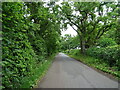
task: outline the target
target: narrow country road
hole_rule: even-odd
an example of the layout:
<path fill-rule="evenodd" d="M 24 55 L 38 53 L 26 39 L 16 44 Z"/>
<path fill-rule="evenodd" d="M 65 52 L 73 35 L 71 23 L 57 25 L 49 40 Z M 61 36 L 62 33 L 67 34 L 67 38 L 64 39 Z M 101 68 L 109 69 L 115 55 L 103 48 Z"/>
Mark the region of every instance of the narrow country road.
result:
<path fill-rule="evenodd" d="M 118 82 L 114 81 L 103 75 L 97 72 L 91 68 L 74 59 L 73 59 L 66 55 L 62 53 L 59 53 L 55 58 L 55 60 L 49 69 L 47 73 L 43 79 L 42 79 L 38 85 L 39 88 L 118 88 Z"/>

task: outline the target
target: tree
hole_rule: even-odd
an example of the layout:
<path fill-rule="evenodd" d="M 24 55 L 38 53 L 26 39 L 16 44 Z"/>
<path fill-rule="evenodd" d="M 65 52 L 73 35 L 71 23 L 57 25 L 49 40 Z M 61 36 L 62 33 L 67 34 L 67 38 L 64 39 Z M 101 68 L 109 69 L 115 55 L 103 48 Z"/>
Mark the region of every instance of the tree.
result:
<path fill-rule="evenodd" d="M 48 56 L 55 52 L 56 52 L 57 49 L 59 45 L 60 29 L 60 24 L 61 23 L 57 22 L 57 19 L 54 12 L 53 13 L 53 9 L 54 3 L 53 5 L 48 3 L 49 9 L 48 7 L 44 7 L 44 3 L 42 2 L 32 2 L 28 3 L 27 1 L 26 5 L 29 9 L 28 15 L 29 14 L 31 15 L 27 17 L 29 18 L 28 19 L 32 22 L 33 22 L 34 25 L 37 25 L 33 28 L 37 27 L 39 27 L 34 30 L 34 34 L 36 35 L 35 37 L 37 36 L 38 37 L 31 41 L 31 38 L 30 40 L 34 46 L 34 42 L 36 39 L 40 40 L 38 39 L 40 38 L 44 39 L 46 47 L 47 54 Z M 35 48 L 36 48 L 36 46 L 32 47 Z M 28 31 L 30 32 L 33 30 Z M 40 55 L 39 51 L 38 52 Z M 40 48 L 39 46 L 38 48 Z M 37 48 L 36 50 L 38 50 Z M 35 7 L 37 8 L 34 8 Z"/>
<path fill-rule="evenodd" d="M 83 53 L 85 52 L 85 48 L 89 48 L 91 46 L 95 44 L 96 40 L 97 40 L 106 32 L 114 25 L 115 25 L 115 21 L 118 14 L 114 12 L 117 6 L 116 3 L 99 2 L 63 2 L 62 5 L 63 6 L 59 8 L 61 9 L 60 12 L 64 13 L 61 15 L 61 19 L 62 17 L 64 23 L 67 24 L 71 25 L 72 28 L 77 32 L 80 39 L 81 52 Z M 74 28 L 76 27 L 77 29 Z"/>

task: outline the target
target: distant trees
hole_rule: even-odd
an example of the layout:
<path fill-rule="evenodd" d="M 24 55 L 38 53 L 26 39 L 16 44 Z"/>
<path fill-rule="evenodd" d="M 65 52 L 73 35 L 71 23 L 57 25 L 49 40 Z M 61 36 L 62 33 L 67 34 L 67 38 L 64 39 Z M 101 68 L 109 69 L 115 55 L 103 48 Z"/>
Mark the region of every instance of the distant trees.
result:
<path fill-rule="evenodd" d="M 64 37 L 61 37 L 61 50 L 66 50 L 75 49 L 79 47 L 80 47 L 79 42 L 79 37 L 77 36 L 72 37 L 70 34 L 65 34 Z"/>

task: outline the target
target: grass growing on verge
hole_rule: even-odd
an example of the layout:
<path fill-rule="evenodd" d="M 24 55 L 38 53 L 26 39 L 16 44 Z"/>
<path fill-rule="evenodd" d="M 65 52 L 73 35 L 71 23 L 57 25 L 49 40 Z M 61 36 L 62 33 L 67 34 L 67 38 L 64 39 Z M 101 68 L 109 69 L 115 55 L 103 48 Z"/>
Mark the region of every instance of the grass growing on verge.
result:
<path fill-rule="evenodd" d="M 44 76 L 52 62 L 56 54 L 55 54 L 51 56 L 46 60 L 45 59 L 45 63 L 44 61 L 41 65 L 41 63 L 37 65 L 35 69 L 34 70 L 33 75 L 29 76 L 31 77 L 26 76 L 26 78 L 22 79 L 22 83 L 21 88 L 33 88 L 37 87 L 37 84 L 40 79 Z"/>
<path fill-rule="evenodd" d="M 110 74 L 114 76 L 115 76 L 116 79 L 120 80 L 120 71 L 117 70 L 117 67 L 113 66 L 115 67 L 109 67 L 109 65 L 108 64 L 104 62 L 104 60 L 97 59 L 93 57 L 81 54 L 80 55 L 80 51 L 78 50 L 71 50 L 70 52 L 66 52 L 66 54 L 67 54 L 71 57 L 84 63 L 88 65 L 89 66 L 91 66 L 98 69 L 102 71 Z"/>

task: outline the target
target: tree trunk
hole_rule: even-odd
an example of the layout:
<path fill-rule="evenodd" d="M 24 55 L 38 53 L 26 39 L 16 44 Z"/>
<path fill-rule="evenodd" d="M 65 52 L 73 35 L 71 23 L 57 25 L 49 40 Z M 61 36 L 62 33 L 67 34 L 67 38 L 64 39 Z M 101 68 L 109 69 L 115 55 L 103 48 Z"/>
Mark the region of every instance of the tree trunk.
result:
<path fill-rule="evenodd" d="M 78 32 L 77 32 L 79 36 L 80 42 L 81 53 L 84 54 L 85 54 L 85 41 L 83 36 Z"/>
<path fill-rule="evenodd" d="M 85 42 L 83 38 L 80 38 L 80 42 L 81 52 L 83 54 L 85 54 Z"/>

